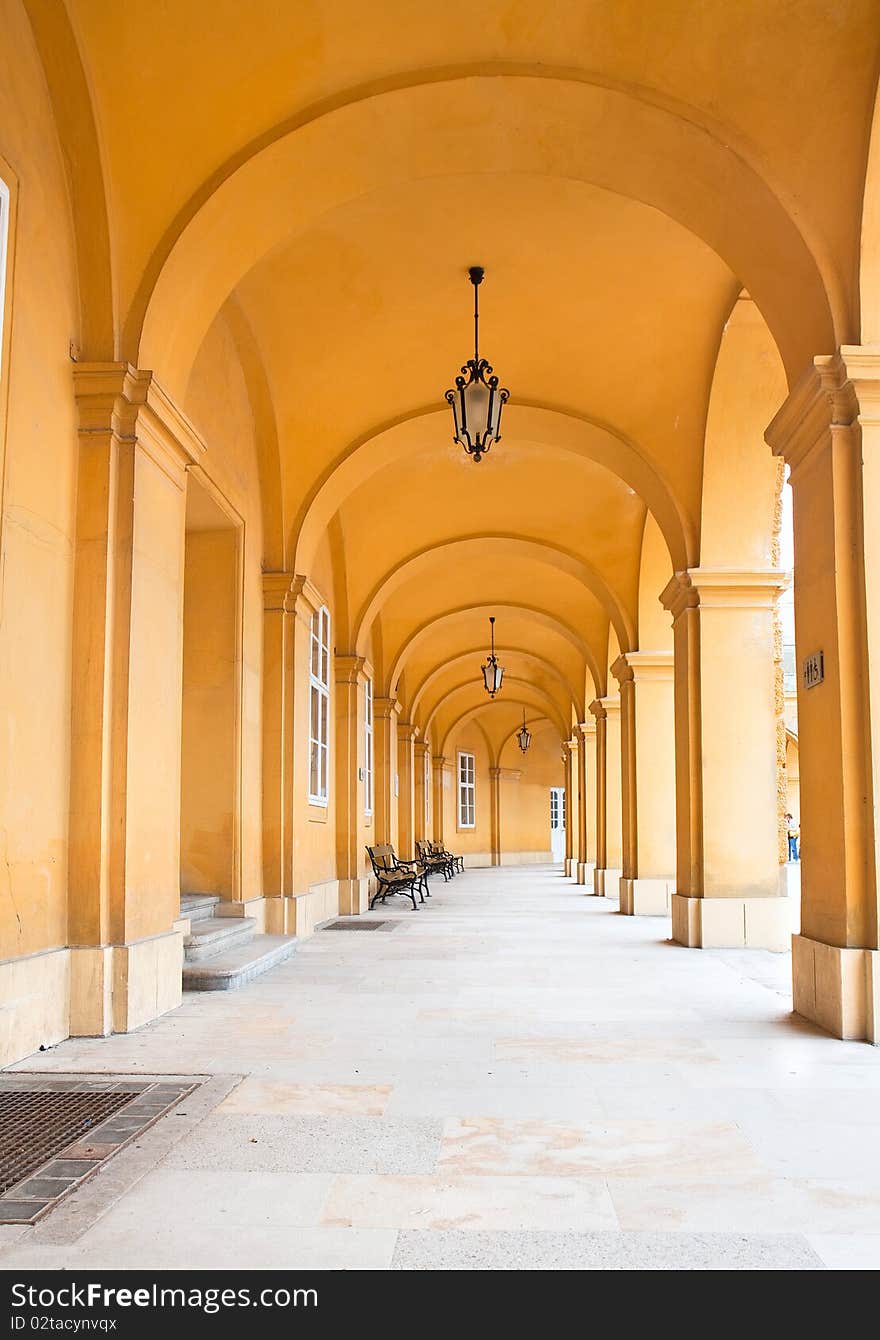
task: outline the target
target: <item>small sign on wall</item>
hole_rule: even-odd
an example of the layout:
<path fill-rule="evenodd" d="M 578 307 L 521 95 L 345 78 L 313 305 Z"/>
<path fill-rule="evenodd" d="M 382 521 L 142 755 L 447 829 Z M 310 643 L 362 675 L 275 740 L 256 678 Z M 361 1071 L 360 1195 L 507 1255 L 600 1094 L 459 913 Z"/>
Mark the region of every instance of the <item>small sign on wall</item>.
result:
<path fill-rule="evenodd" d="M 815 687 L 824 681 L 824 655 L 822 651 L 817 651 L 805 658 L 802 664 L 802 676 L 804 688 L 809 689 Z"/>

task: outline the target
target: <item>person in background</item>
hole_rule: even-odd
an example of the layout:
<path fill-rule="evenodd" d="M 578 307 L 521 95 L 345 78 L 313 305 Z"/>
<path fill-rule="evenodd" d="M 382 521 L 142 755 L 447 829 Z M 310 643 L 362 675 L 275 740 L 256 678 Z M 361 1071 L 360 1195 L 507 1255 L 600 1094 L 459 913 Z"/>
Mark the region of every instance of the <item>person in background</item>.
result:
<path fill-rule="evenodd" d="M 785 813 L 785 819 L 787 827 L 788 849 L 788 860 L 797 862 L 799 858 L 798 846 L 799 830 L 797 825 L 791 813 Z"/>

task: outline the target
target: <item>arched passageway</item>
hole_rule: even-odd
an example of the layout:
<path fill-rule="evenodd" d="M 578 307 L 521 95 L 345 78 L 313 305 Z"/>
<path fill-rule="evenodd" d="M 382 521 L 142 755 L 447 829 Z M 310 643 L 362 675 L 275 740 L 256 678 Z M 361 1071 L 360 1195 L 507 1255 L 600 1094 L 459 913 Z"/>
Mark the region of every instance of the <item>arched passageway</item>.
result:
<path fill-rule="evenodd" d="M 1 753 L 0 1003 L 11 1011 L 6 1060 L 60 1037 L 126 1031 L 180 1003 L 181 946 L 199 896 L 238 934 L 305 939 L 330 916 L 363 914 L 374 887 L 367 847 L 390 846 L 406 861 L 423 841 L 445 842 L 474 867 L 547 862 L 565 809 L 565 886 L 636 919 L 683 947 L 786 951 L 792 927 L 786 864 L 795 738 L 803 846 L 801 920 L 793 951 L 794 1009 L 840 1037 L 876 1040 L 879 943 L 875 771 L 880 753 L 874 464 L 878 239 L 874 115 L 880 34 L 876 0 L 780 9 L 768 26 L 751 6 L 709 5 L 699 26 L 685 9 L 599 3 L 587 35 L 582 4 L 553 0 L 553 23 L 512 23 L 509 4 L 488 0 L 477 30 L 463 7 L 384 5 L 362 41 L 354 5 L 248 6 L 190 0 L 145 25 L 94 0 L 4 0 L 0 42 L 16 81 L 0 94 L 2 589 L 0 677 L 6 750 Z M 510 391 L 501 440 L 478 465 L 455 444 L 444 392 L 471 349 L 469 265 L 484 264 L 480 342 Z M 791 578 L 779 541 L 784 466 L 793 492 L 795 646 L 785 642 L 778 606 Z M 505 684 L 490 700 L 480 677 L 493 617 Z M 845 86 L 829 86 L 828 65 L 848 70 Z M 785 661 L 797 680 L 796 730 Z"/>

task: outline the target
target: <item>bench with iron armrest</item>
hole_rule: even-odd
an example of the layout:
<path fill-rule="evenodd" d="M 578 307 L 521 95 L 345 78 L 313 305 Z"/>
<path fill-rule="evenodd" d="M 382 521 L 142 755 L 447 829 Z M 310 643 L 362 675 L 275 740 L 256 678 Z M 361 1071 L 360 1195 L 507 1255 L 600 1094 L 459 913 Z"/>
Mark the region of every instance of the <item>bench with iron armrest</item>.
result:
<path fill-rule="evenodd" d="M 440 871 L 443 875 L 445 881 L 449 880 L 455 872 L 453 862 L 451 857 L 433 850 L 432 844 L 426 841 L 420 840 L 416 842 L 417 857 L 429 872 Z"/>
<path fill-rule="evenodd" d="M 447 859 L 451 864 L 452 873 L 464 873 L 464 859 L 461 855 L 456 855 L 450 852 L 440 843 L 428 843 L 428 847 L 434 855 L 438 855 Z"/>
<path fill-rule="evenodd" d="M 371 911 L 378 900 L 384 901 L 389 895 L 400 894 L 411 899 L 414 910 L 418 910 L 415 894 L 419 894 L 420 901 L 424 902 L 425 892 L 430 896 L 427 886 L 427 871 L 419 862 L 400 862 L 395 855 L 391 846 L 386 843 L 374 846 L 367 846 L 366 850 L 377 882 L 377 891 L 371 900 L 369 906 Z"/>

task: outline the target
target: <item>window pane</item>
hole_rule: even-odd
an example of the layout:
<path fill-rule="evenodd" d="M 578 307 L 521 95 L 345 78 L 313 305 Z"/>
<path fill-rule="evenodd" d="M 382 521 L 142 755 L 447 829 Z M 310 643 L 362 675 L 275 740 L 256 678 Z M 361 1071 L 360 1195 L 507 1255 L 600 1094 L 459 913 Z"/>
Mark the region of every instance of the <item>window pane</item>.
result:
<path fill-rule="evenodd" d="M 310 795 L 315 796 L 319 795 L 319 768 L 318 759 L 319 747 L 316 741 L 312 741 L 310 748 L 310 772 L 309 789 Z"/>
<path fill-rule="evenodd" d="M 319 644 L 313 632 L 311 639 L 310 649 L 311 653 L 310 668 L 310 673 L 317 679 L 320 673 L 319 656 Z"/>
<path fill-rule="evenodd" d="M 328 739 L 328 696 L 324 693 L 320 693 L 320 731 L 319 738 L 322 744 L 326 746 Z"/>
<path fill-rule="evenodd" d="M 315 686 L 311 686 L 310 691 L 310 737 L 312 741 L 317 741 L 319 737 L 319 699 L 320 695 L 319 691 Z"/>

